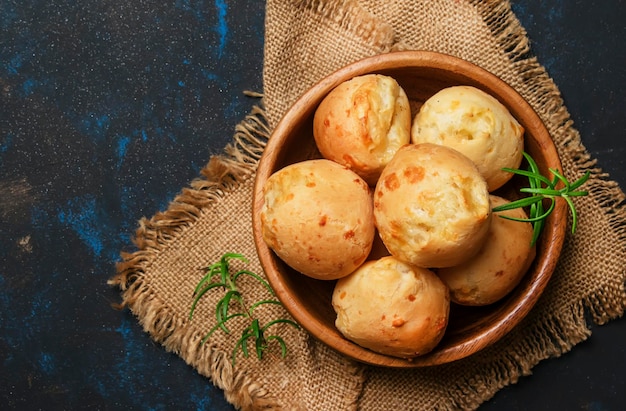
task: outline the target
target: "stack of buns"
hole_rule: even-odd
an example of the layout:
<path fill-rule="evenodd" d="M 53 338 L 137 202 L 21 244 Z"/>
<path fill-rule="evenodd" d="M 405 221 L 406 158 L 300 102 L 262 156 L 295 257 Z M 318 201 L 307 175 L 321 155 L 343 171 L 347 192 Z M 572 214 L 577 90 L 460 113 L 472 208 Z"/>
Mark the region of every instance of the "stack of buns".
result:
<path fill-rule="evenodd" d="M 449 318 L 451 303 L 474 306 L 490 304 L 503 298 L 514 289 L 528 269 L 535 256 L 531 224 L 497 218 L 491 209 L 507 200 L 494 194 L 513 176 L 501 168 L 519 168 L 523 150 L 523 129 L 507 109 L 493 97 L 474 87 L 454 86 L 440 91 L 427 100 L 412 118 L 408 97 L 397 81 L 388 76 L 375 74 L 356 77 L 336 87 L 318 106 L 313 123 L 313 135 L 323 159 L 301 161 L 277 171 L 265 184 L 261 222 L 264 241 L 285 263 L 304 275 L 321 280 L 336 280 L 331 303 L 337 315 L 335 326 L 349 340 L 377 352 L 396 357 L 410 358 L 428 353 L 443 339 Z M 510 217 L 525 218 L 524 210 L 517 209 L 505 212 Z"/>

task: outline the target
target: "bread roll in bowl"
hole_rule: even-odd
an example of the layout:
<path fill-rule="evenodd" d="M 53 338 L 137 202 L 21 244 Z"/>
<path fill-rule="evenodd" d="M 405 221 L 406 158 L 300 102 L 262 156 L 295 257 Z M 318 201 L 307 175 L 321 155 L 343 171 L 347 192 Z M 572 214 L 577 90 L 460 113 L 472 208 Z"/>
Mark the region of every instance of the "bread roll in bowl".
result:
<path fill-rule="evenodd" d="M 458 266 L 439 269 L 437 273 L 450 289 L 452 301 L 460 305 L 479 306 L 491 304 L 503 298 L 517 286 L 534 260 L 536 252 L 535 246 L 530 244 L 534 232 L 531 223 L 514 221 L 498 217 L 502 215 L 518 218 L 527 218 L 526 214 L 522 208 L 510 210 L 495 213 L 491 221 L 489 232 L 484 244 L 481 249 L 473 258 Z M 491 195 L 492 208 L 507 203 L 506 199 Z"/>
<path fill-rule="evenodd" d="M 474 161 L 486 181 L 491 192 L 502 186 L 511 178 L 512 174 L 501 170 L 505 167 L 518 168 L 521 162 L 524 142 L 524 129 L 505 107 L 494 97 L 476 88 L 468 86 L 451 86 L 440 91 L 424 102 L 414 119 L 411 131 L 411 142 L 416 143 L 430 143 L 446 145 L 459 151 Z"/>
<path fill-rule="evenodd" d="M 350 275 L 339 280 L 335 286 L 332 297 L 332 303 L 337 315 L 335 324 L 338 330 L 347 338 L 361 346 L 383 354 L 404 358 L 410 358 L 425 354 L 432 350 L 442 338 L 448 323 L 450 303 L 449 291 L 442 281 L 430 270 L 409 265 L 389 255 L 378 260 L 368 261 Z"/>
<path fill-rule="evenodd" d="M 413 265 L 429 268 L 455 266 L 465 261 L 478 252 L 488 231 L 491 214 L 489 195 L 486 183 L 471 160 L 457 151 L 444 146 L 431 144 L 410 144 L 401 148 L 383 171 L 374 191 L 374 215 L 379 234 L 390 254 Z"/>
<path fill-rule="evenodd" d="M 313 122 L 313 135 L 318 148 L 324 157 L 344 165 L 355 171 L 370 184 L 374 185 L 382 170 L 401 146 L 410 142 L 411 114 L 408 97 L 396 80 L 388 76 L 376 74 L 369 74 L 356 77 L 342 83 L 330 92 L 322 101 L 316 110 Z"/>
<path fill-rule="evenodd" d="M 279 170 L 270 176 L 263 188 L 264 204 L 260 212 L 263 240 L 283 261 L 296 270 L 313 278 L 327 280 L 336 279 L 351 273 L 365 261 L 371 249 L 375 231 L 370 189 L 366 182 L 348 168 L 326 159 L 304 161 L 292 164 Z"/>

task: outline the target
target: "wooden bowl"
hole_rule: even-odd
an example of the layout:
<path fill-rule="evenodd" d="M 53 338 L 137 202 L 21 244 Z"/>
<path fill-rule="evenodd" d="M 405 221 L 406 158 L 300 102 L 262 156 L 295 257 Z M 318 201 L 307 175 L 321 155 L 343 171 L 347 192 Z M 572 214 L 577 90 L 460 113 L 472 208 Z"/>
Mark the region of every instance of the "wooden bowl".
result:
<path fill-rule="evenodd" d="M 254 191 L 253 214 L 253 231 L 259 258 L 269 281 L 281 302 L 297 322 L 316 338 L 341 353 L 355 360 L 372 365 L 391 367 L 417 367 L 437 365 L 464 358 L 496 342 L 520 322 L 534 305 L 548 283 L 557 262 L 564 240 L 567 215 L 566 203 L 558 201 L 537 244 L 537 255 L 531 267 L 515 290 L 502 300 L 492 305 L 480 307 L 463 307 L 452 304 L 449 323 L 444 337 L 435 349 L 429 353 L 410 360 L 392 357 L 368 350 L 344 338 L 334 325 L 336 316 L 331 304 L 334 281 L 314 280 L 295 271 L 282 262 L 267 246 L 262 239 L 259 213 L 263 205 L 263 186 L 272 173 L 289 164 L 307 159 L 320 157 L 312 133 L 312 121 L 317 106 L 328 93 L 339 84 L 356 76 L 372 73 L 389 75 L 397 80 L 409 96 L 413 110 L 417 110 L 424 101 L 440 89 L 455 85 L 470 85 L 483 90 L 500 100 L 525 129 L 525 150 L 535 159 L 544 175 L 550 176 L 548 168 L 561 169 L 561 163 L 551 138 L 543 123 L 528 103 L 515 91 L 499 78 L 472 64 L 454 57 L 431 52 L 409 51 L 385 54 L 367 58 L 340 69 L 322 80 L 305 93 L 286 113 L 273 132 L 258 166 Z M 510 192 L 517 192 L 517 185 L 524 183 L 520 180 L 507 183 Z"/>

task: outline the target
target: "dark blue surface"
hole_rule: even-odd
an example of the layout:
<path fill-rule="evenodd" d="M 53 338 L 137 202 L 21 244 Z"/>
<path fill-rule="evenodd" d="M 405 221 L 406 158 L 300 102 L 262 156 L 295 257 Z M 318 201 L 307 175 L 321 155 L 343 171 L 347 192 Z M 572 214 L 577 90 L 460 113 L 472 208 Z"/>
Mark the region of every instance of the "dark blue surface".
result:
<path fill-rule="evenodd" d="M 128 311 L 116 312 L 109 304 L 120 301 L 118 291 L 106 285 L 121 251 L 128 247 L 138 219 L 164 209 L 176 193 L 198 174 L 212 152 L 218 152 L 231 138 L 234 127 L 256 102 L 243 95 L 244 90 L 262 91 L 261 81 L 264 3 L 239 1 L 192 2 L 186 1 L 0 1 L 0 261 L 0 409 L 85 409 L 87 405 L 102 409 L 231 409 L 220 392 L 178 358 L 151 341 Z"/>
<path fill-rule="evenodd" d="M 191 181 L 208 159 L 230 140 L 234 127 L 258 101 L 244 96 L 243 90 L 261 91 L 264 2 L 214 0 L 209 2 L 181 0 L 123 2 L 119 0 L 81 1 L 0 0 L 0 409 L 125 409 L 148 410 L 174 409 L 231 410 L 220 392 L 177 357 L 151 341 L 128 311 L 114 311 L 109 304 L 120 301 L 118 291 L 106 285 L 121 251 L 128 248 L 138 219 L 164 209 L 177 192 Z M 626 5 L 620 1 L 513 1 L 514 10 L 528 31 L 533 50 L 558 85 L 585 144 L 606 171 L 624 187 L 626 183 L 623 135 L 626 130 L 626 45 Z M 592 338 L 559 359 L 542 362 L 531 376 L 498 393 L 484 409 L 554 409 L 621 410 L 626 389 L 626 323 L 621 320 L 594 329 Z"/>

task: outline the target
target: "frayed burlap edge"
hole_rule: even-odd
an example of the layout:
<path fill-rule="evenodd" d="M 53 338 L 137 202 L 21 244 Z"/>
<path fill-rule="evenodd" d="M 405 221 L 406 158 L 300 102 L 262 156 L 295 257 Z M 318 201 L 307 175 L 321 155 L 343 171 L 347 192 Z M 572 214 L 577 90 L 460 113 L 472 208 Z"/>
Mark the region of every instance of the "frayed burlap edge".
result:
<path fill-rule="evenodd" d="M 374 19 L 372 15 L 359 6 L 358 0 L 343 1 L 308 0 L 301 4 L 302 8 L 316 11 L 322 19 L 334 22 L 338 27 L 351 33 L 358 37 L 371 46 L 382 50 L 386 49 L 393 41 L 394 34 L 392 28 L 384 24 L 384 22 Z M 380 26 L 384 25 L 384 29 Z"/>
<path fill-rule="evenodd" d="M 231 363 L 230 354 L 219 350 L 210 344 L 199 344 L 203 337 L 192 332 L 190 328 L 176 322 L 178 317 L 169 310 L 167 302 L 159 300 L 145 284 L 144 276 L 154 258 L 200 218 L 203 210 L 235 190 L 244 182 L 253 177 L 270 133 L 263 108 L 256 105 L 244 120 L 236 126 L 232 143 L 226 146 L 223 154 L 213 156 L 201 172 L 201 177 L 194 180 L 176 196 L 165 212 L 159 212 L 149 219 L 142 217 L 133 239 L 136 250 L 132 252 L 121 252 L 121 260 L 116 266 L 117 273 L 107 284 L 121 288 L 122 303 L 115 306 L 119 309 L 128 308 L 139 320 L 142 327 L 157 342 L 163 345 L 165 349 L 178 355 L 201 374 L 207 377 L 218 387 L 224 391 L 225 398 L 237 408 L 245 410 L 274 409 L 276 402 L 268 391 L 247 377 L 245 371 L 234 369 Z M 261 97 L 260 94 L 246 92 L 253 97 Z"/>

